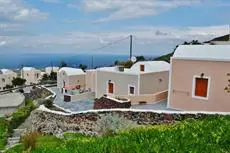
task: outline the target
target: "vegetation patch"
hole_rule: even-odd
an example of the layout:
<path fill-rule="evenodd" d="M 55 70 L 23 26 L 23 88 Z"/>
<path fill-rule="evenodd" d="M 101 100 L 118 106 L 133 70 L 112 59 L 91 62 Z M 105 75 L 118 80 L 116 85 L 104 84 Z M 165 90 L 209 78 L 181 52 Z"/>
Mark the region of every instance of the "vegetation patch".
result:
<path fill-rule="evenodd" d="M 33 111 L 35 108 L 34 104 L 32 100 L 26 100 L 25 105 L 26 106 L 19 108 L 16 112 L 15 111 L 12 115 L 10 122 L 10 126 L 11 126 L 10 128 L 14 129 L 21 125 L 27 118 L 30 114 L 32 110 Z"/>
<path fill-rule="evenodd" d="M 71 133 L 65 134 L 64 138 L 60 139 L 53 136 L 39 136 L 37 139 L 37 145 L 34 150 L 29 150 L 29 152 L 40 153 L 70 153 L 68 152 L 87 153 L 105 152 L 112 153 L 134 153 L 155 153 L 153 152 L 159 153 L 163 152 L 166 153 L 177 152 L 181 153 L 188 152 L 203 152 L 214 153 L 229 152 L 230 148 L 229 143 L 230 145 L 230 116 L 220 116 L 216 115 L 218 116 L 207 117 L 198 120 L 192 119 L 188 119 L 177 124 L 163 125 L 150 126 L 137 128 L 129 130 L 121 131 L 117 135 L 107 136 L 92 137 Z M 17 146 L 7 151 L 9 153 L 15 152 L 19 153 L 23 151 L 23 147 Z"/>
<path fill-rule="evenodd" d="M 1 119 L 0 117 L 0 150 L 4 149 L 4 147 L 7 143 L 8 129 L 8 121 L 6 119 L 2 117 Z"/>

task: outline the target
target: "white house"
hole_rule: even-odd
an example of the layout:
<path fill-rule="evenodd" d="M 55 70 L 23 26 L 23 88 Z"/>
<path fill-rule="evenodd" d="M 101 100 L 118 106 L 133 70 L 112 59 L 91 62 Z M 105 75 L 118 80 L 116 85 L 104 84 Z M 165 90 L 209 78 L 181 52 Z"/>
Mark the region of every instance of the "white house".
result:
<path fill-rule="evenodd" d="M 7 85 L 12 85 L 12 80 L 17 77 L 17 73 L 13 72 L 12 70 L 6 69 L 1 69 L 0 72 L 0 91 L 4 90 Z"/>
<path fill-rule="evenodd" d="M 66 67 L 64 67 L 60 69 L 57 74 L 57 84 L 58 88 L 62 91 L 66 91 L 71 90 L 85 88 L 86 82 L 85 80 L 86 76 L 85 72 L 81 69 Z"/>
<path fill-rule="evenodd" d="M 143 62 L 138 62 L 133 65 L 130 69 L 128 69 L 121 67 L 111 67 L 97 68 L 96 73 L 95 86 L 96 98 L 100 98 L 105 94 L 114 97 L 123 97 L 131 99 L 132 103 L 152 103 L 167 99 L 167 95 L 169 75 L 170 64 L 162 61 L 145 61 Z"/>
<path fill-rule="evenodd" d="M 24 84 L 28 85 L 35 84 L 39 83 L 39 82 L 42 78 L 41 71 L 32 67 L 23 67 L 21 70 L 21 78 L 26 79 L 26 83 Z"/>

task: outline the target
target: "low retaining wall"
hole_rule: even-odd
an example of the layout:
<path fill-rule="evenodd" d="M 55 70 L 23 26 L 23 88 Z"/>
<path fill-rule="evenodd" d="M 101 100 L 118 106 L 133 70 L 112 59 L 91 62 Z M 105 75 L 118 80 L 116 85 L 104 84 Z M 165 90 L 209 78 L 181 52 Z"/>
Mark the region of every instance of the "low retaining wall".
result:
<path fill-rule="evenodd" d="M 189 118 L 193 118 L 196 119 L 208 116 L 216 115 L 216 113 L 204 112 L 196 113 L 198 112 L 185 112 L 163 111 L 137 110 L 127 109 L 100 110 L 95 110 L 87 111 L 76 113 L 67 113 L 52 111 L 48 109 L 41 105 L 40 108 L 33 112 L 32 117 L 32 124 L 33 130 L 36 130 L 46 134 L 54 134 L 56 135 L 68 131 L 73 131 L 88 134 L 96 135 L 97 133 L 98 126 L 101 126 L 97 124 L 101 117 L 108 115 L 113 115 L 111 116 L 117 115 L 126 119 L 137 123 L 141 125 L 153 125 L 171 123 Z M 230 115 L 230 113 L 218 113 L 221 115 Z"/>
<path fill-rule="evenodd" d="M 168 96 L 168 91 L 165 91 L 161 92 L 153 94 L 142 94 L 138 96 L 118 96 L 121 97 L 130 99 L 132 104 L 153 104 L 166 100 Z"/>
<path fill-rule="evenodd" d="M 129 108 L 131 107 L 131 103 L 130 100 L 125 101 L 121 101 L 113 98 L 103 96 L 103 97 L 100 98 L 94 102 L 94 109 L 105 109 L 120 108 Z"/>

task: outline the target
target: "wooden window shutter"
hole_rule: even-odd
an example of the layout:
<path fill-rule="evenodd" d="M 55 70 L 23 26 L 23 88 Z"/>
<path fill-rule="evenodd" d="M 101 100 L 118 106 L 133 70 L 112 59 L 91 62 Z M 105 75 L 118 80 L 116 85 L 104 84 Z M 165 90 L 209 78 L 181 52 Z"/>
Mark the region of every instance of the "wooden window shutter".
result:
<path fill-rule="evenodd" d="M 108 89 L 109 93 L 113 94 L 114 92 L 114 84 L 112 83 L 108 83 Z"/>
<path fill-rule="evenodd" d="M 140 71 L 144 72 L 145 70 L 145 65 L 141 64 L 140 67 Z"/>
<path fill-rule="evenodd" d="M 208 85 L 208 79 L 200 78 L 196 78 L 195 94 L 195 96 L 203 97 L 207 97 Z"/>

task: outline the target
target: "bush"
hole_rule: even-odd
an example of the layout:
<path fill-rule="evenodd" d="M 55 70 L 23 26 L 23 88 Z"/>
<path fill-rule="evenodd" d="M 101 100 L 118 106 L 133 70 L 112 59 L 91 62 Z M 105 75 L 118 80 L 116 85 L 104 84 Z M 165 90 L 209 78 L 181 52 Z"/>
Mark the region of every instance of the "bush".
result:
<path fill-rule="evenodd" d="M 128 120 L 124 118 L 120 117 L 117 115 L 105 115 L 101 117 L 101 118 L 98 122 L 98 128 L 99 126 L 98 132 L 100 135 L 109 136 L 117 134 L 120 130 L 125 130 L 134 128 L 138 126 L 135 122 Z"/>
<path fill-rule="evenodd" d="M 25 105 L 25 106 L 20 108 L 15 112 L 12 114 L 11 122 L 10 120 L 11 128 L 13 129 L 18 128 L 16 127 L 20 126 L 21 122 L 22 124 L 30 114 L 32 110 L 33 111 L 35 108 L 35 107 L 33 103 L 34 102 L 30 100 L 26 100 Z"/>
<path fill-rule="evenodd" d="M 0 118 L 0 150 L 4 148 L 4 147 L 7 143 L 8 130 L 7 129 L 9 123 L 8 122 L 5 118 Z"/>
<path fill-rule="evenodd" d="M 27 149 L 31 150 L 35 149 L 37 140 L 37 137 L 41 134 L 37 132 L 29 132 L 25 134 L 22 139 L 22 142 L 24 150 L 29 150 Z"/>

